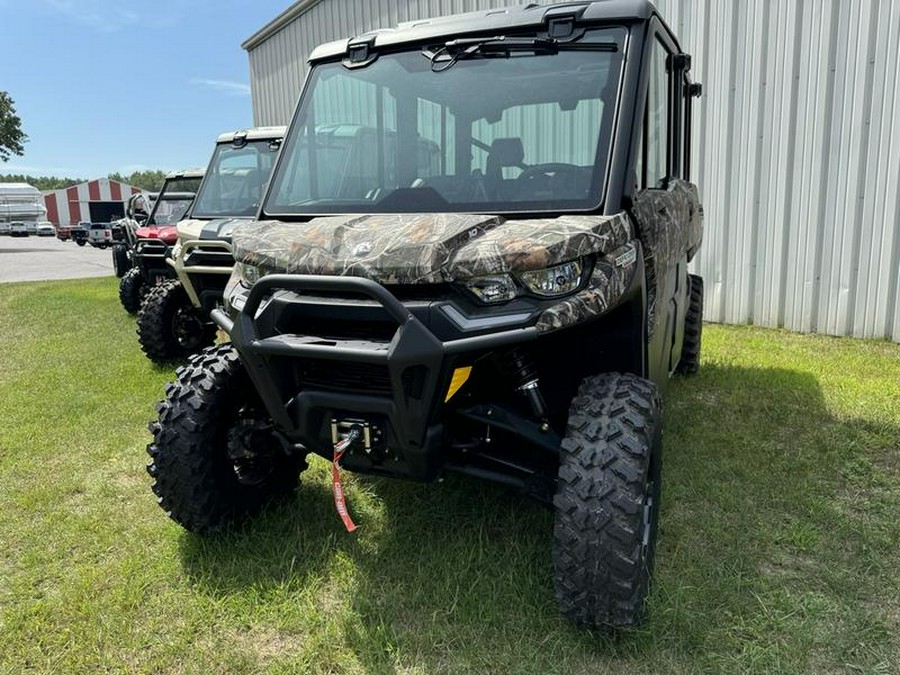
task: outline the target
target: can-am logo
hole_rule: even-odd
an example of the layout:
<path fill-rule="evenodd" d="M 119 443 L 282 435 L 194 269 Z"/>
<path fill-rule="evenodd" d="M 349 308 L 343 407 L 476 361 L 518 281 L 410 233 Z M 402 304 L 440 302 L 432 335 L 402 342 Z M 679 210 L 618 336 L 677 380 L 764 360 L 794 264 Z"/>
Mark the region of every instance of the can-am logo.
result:
<path fill-rule="evenodd" d="M 361 257 L 367 255 L 371 252 L 373 247 L 371 242 L 364 242 L 357 244 L 353 250 L 352 255 L 355 257 Z"/>

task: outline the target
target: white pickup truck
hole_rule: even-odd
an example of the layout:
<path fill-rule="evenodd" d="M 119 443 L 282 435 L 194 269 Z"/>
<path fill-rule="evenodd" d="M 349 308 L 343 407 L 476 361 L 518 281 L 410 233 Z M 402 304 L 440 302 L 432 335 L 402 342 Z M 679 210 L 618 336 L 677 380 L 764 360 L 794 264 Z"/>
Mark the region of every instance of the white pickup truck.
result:
<path fill-rule="evenodd" d="M 87 242 L 92 246 L 98 248 L 107 248 L 113 244 L 113 237 L 110 223 L 91 223 L 88 228 L 88 237 Z"/>

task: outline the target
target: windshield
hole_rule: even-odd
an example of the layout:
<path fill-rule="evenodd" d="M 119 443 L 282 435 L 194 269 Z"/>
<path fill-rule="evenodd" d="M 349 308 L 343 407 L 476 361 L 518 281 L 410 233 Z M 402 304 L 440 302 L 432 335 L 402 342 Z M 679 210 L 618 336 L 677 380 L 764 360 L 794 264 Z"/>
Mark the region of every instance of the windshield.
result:
<path fill-rule="evenodd" d="M 191 213 L 193 218 L 210 218 L 232 216 L 252 216 L 256 214 L 263 188 L 269 178 L 277 156 L 278 144 L 272 139 L 248 141 L 243 147 L 235 147 L 231 144 L 222 144 L 217 146 Z"/>
<path fill-rule="evenodd" d="M 148 222 L 152 225 L 162 226 L 167 225 L 173 225 L 185 217 L 186 213 L 194 199 L 195 194 L 203 177 L 192 177 L 166 181 L 154 204 L 153 211 Z"/>
<path fill-rule="evenodd" d="M 291 128 L 263 210 L 268 215 L 392 212 L 492 212 L 583 210 L 595 209 L 602 200 L 623 56 L 625 29 L 589 30 L 579 41 L 547 49 L 518 47 L 504 51 L 472 49 L 457 59 L 449 59 L 444 45 L 381 56 L 364 68 L 348 69 L 338 62 L 315 66 Z"/>

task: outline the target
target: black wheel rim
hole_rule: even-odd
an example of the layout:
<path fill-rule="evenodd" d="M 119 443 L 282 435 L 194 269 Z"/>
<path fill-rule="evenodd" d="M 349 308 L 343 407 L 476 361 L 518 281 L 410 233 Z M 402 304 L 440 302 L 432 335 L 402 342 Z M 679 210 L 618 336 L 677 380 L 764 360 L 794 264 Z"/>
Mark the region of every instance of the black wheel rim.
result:
<path fill-rule="evenodd" d="M 274 435 L 270 425 L 258 420 L 242 418 L 228 431 L 228 454 L 232 465 L 232 469 L 239 483 L 249 487 L 256 487 L 265 484 L 275 473 L 279 464 L 278 459 L 283 453 L 278 440 Z"/>
<path fill-rule="evenodd" d="M 192 307 L 178 307 L 173 318 L 172 331 L 176 341 L 182 348 L 190 350 L 196 348 L 202 341 L 202 335 L 204 327 L 203 323 L 194 311 Z"/>

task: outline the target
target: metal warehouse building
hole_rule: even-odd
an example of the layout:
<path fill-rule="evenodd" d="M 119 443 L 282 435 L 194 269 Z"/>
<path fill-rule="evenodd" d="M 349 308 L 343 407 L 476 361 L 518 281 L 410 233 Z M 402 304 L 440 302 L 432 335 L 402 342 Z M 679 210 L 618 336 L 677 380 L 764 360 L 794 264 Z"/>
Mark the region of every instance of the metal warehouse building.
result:
<path fill-rule="evenodd" d="M 693 78 L 705 86 L 695 123 L 693 157 L 706 215 L 705 241 L 694 267 L 706 280 L 706 317 L 713 321 L 756 324 L 800 331 L 900 340 L 900 3 L 883 0 L 657 0 L 656 6 L 681 39 L 682 47 L 694 56 Z M 299 0 L 242 44 L 249 54 L 254 121 L 258 126 L 288 123 L 305 75 L 307 54 L 320 43 L 431 16 L 501 7 L 511 3 L 498 0 Z"/>
<path fill-rule="evenodd" d="M 106 178 L 102 178 L 57 190 L 43 192 L 44 200 L 47 210 L 47 219 L 56 225 L 68 226 L 82 221 L 99 222 L 108 222 L 124 215 L 125 203 L 130 196 L 142 192 L 139 188 Z"/>

